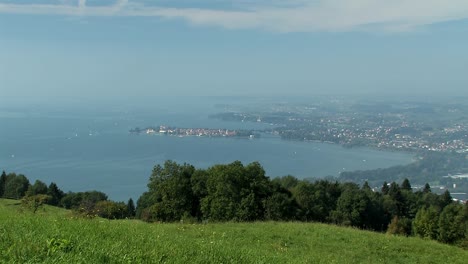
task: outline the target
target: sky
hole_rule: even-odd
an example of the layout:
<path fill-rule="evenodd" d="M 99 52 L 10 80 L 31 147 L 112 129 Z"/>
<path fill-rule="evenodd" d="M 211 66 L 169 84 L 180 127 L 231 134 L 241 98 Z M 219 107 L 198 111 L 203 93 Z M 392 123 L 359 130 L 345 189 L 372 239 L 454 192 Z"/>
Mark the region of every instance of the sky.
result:
<path fill-rule="evenodd" d="M 0 0 L 0 100 L 29 98 L 48 100 L 120 98 L 148 98 L 167 95 L 261 96 L 366 95 L 435 95 L 468 96 L 468 1 L 462 0 L 204 0 Z"/>

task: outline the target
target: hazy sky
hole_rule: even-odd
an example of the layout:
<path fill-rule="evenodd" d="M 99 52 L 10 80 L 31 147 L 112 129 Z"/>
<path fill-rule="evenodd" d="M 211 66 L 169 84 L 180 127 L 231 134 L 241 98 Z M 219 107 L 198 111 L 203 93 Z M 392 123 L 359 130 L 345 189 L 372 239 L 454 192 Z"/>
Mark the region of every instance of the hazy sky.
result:
<path fill-rule="evenodd" d="M 468 95 L 468 0 L 204 0 L 116 0 L 0 0 L 0 97 L 66 98 L 143 97 L 162 95 L 270 95 L 359 94 L 435 94 Z"/>

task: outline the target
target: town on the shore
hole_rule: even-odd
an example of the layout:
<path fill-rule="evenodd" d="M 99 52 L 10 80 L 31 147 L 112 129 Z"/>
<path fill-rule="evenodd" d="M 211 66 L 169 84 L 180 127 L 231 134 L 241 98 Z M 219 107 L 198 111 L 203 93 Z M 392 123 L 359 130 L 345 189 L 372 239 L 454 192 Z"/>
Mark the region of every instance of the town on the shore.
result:
<path fill-rule="evenodd" d="M 202 128 L 184 128 L 172 127 L 164 125 L 159 125 L 161 126 L 147 127 L 142 129 L 138 127 L 130 130 L 131 133 L 146 134 L 150 135 L 155 134 L 175 136 L 183 137 L 184 136 L 212 137 L 235 137 L 254 138 L 258 138 L 260 135 L 251 130 L 236 130 L 224 129 Z"/>

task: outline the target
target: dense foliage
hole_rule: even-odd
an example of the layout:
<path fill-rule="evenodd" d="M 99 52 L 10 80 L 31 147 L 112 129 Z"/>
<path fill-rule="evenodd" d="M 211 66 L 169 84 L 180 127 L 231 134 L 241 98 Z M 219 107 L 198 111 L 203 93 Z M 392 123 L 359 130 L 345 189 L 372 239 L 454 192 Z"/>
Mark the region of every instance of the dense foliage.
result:
<path fill-rule="evenodd" d="M 98 216 L 111 219 L 119 219 L 131 217 L 135 216 L 135 207 L 132 199 L 126 204 L 122 202 L 109 201 L 107 195 L 102 192 L 97 191 L 75 192 L 64 193 L 53 181 L 48 187 L 44 182 L 37 180 L 32 185 L 24 175 L 18 175 L 14 173 L 7 174 L 4 170 L 0 178 L 0 198 L 18 199 L 22 199 L 22 205 L 31 209 L 34 213 L 42 206 L 46 204 L 50 205 L 63 207 L 67 209 L 72 209 L 76 212 L 87 217 L 93 217 Z"/>
<path fill-rule="evenodd" d="M 320 180 L 313 182 L 288 176 L 271 180 L 265 176 L 265 172 L 259 163 L 255 162 L 245 166 L 239 161 L 223 165 L 216 165 L 206 169 L 198 169 L 188 164 L 178 164 L 172 161 L 166 161 L 164 165 L 155 165 L 148 184 L 148 191 L 141 196 L 137 203 L 137 217 L 147 221 L 155 221 L 170 222 L 184 220 L 211 222 L 228 221 L 259 221 L 263 220 L 298 221 L 311 221 L 356 227 L 363 229 L 406 235 L 414 235 L 438 240 L 445 243 L 455 243 L 467 246 L 468 236 L 468 206 L 453 202 L 449 192 L 439 195 L 432 193 L 428 184 L 423 190 L 413 192 L 409 180 L 405 179 L 401 184 L 395 182 L 383 184 L 380 192 L 373 191 L 366 182 L 362 187 L 354 183 Z"/>
<path fill-rule="evenodd" d="M 36 212 L 43 204 L 48 204 L 72 209 L 82 215 L 88 217 L 98 216 L 110 219 L 118 219 L 135 217 L 150 222 L 174 222 L 178 221 L 195 222 L 222 222 L 231 221 L 246 222 L 270 220 L 277 221 L 298 221 L 327 223 L 401 235 L 414 235 L 468 248 L 468 206 L 453 201 L 448 191 L 440 195 L 432 193 L 428 183 L 423 189 L 413 192 L 409 179 L 404 179 L 401 184 L 384 182 L 380 191 L 373 191 L 366 182 L 361 186 L 355 183 L 324 180 L 311 181 L 298 179 L 292 176 L 271 179 L 267 177 L 261 165 L 257 161 L 244 166 L 239 160 L 229 164 L 215 165 L 206 169 L 200 169 L 188 164 L 179 164 L 173 161 L 167 161 L 162 165 L 155 165 L 148 183 L 148 190 L 138 199 L 136 209 L 132 198 L 127 203 L 110 201 L 105 193 L 97 191 L 63 193 L 54 182 L 48 186 L 40 180 L 31 185 L 25 175 L 8 174 L 4 172 L 0 178 L 0 190 L 3 198 L 22 199 L 24 205 Z"/>

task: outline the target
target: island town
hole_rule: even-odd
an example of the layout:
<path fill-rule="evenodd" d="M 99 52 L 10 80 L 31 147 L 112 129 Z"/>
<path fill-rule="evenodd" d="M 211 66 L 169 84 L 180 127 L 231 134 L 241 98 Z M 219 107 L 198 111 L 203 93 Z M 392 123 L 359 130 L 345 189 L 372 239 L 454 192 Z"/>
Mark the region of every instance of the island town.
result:
<path fill-rule="evenodd" d="M 164 125 L 156 126 L 147 127 L 142 129 L 137 127 L 128 131 L 131 133 L 152 135 L 154 134 L 176 136 L 182 137 L 187 136 L 210 137 L 235 137 L 254 138 L 258 138 L 260 135 L 251 130 L 236 130 L 224 129 L 202 128 L 181 128 L 168 126 Z"/>

